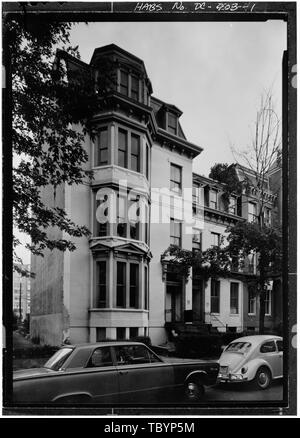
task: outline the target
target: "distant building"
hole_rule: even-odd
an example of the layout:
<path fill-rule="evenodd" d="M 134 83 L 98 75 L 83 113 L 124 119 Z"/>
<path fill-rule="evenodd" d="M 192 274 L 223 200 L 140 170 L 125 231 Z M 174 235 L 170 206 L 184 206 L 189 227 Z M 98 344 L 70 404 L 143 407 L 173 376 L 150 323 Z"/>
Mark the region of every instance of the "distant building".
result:
<path fill-rule="evenodd" d="M 231 279 L 210 280 L 207 285 L 195 274 L 186 279 L 179 278 L 162 263 L 161 256 L 172 243 L 190 250 L 201 250 L 217 243 L 226 226 L 255 214 L 253 207 L 242 207 L 239 199 L 233 196 L 227 211 L 222 204 L 222 184 L 191 172 L 193 159 L 202 152 L 202 147 L 191 143 L 186 139 L 179 120 L 182 113 L 177 107 L 152 96 L 152 86 L 142 60 L 112 44 L 95 50 L 89 65 L 65 55 L 68 70 L 90 69 L 97 78 L 101 64 L 109 60 L 116 80 L 99 111 L 93 118 L 96 135 L 94 142 L 88 136 L 84 145 L 89 157 L 86 167 L 94 171 L 92 185 L 62 186 L 57 189 L 55 198 L 51 187 L 45 188 L 42 194 L 45 203 L 64 208 L 75 223 L 87 225 L 92 232 L 90 239 L 75 239 L 76 252 L 46 251 L 44 257 L 32 257 L 32 270 L 37 275 L 32 282 L 30 335 L 48 344 L 59 344 L 67 339 L 73 342 L 92 342 L 107 339 L 126 339 L 138 336 L 150 336 L 153 343 L 164 343 L 174 328 L 188 324 L 212 326 L 222 331 L 229 329 L 237 331 L 250 327 L 257 328 L 257 319 L 245 322 L 249 315 L 244 277 L 234 272 Z M 195 210 L 202 201 L 203 216 L 195 219 Z M 103 220 L 104 216 L 109 216 L 115 209 L 116 222 Z M 204 199 L 197 198 L 197 186 L 203 187 Z M 62 232 L 53 229 L 49 232 L 54 237 L 63 237 Z M 184 202 L 189 189 L 191 198 Z M 256 269 L 250 260 L 249 269 Z M 251 302 L 251 309 L 258 305 Z"/>
<path fill-rule="evenodd" d="M 26 319 L 26 315 L 30 313 L 30 277 L 25 277 L 14 271 L 13 274 L 13 312 L 22 320 Z M 18 265 L 26 270 L 30 270 L 30 265 Z"/>

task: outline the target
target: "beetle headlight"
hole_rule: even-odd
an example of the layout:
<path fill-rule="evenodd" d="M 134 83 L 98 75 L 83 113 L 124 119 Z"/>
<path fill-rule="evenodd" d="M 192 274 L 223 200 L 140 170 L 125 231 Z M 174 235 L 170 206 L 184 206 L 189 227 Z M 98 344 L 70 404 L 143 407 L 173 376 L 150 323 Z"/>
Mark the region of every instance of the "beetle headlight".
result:
<path fill-rule="evenodd" d="M 248 371 L 248 367 L 246 366 L 241 368 L 241 373 L 244 374 Z"/>

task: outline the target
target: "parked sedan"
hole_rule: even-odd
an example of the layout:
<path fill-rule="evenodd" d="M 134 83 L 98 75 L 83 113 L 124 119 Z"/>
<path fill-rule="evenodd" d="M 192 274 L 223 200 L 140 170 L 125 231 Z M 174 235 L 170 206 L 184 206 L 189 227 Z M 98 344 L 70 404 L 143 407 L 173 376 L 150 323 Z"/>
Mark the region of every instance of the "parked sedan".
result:
<path fill-rule="evenodd" d="M 144 404 L 162 402 L 196 402 L 202 399 L 204 392 L 204 386 L 215 384 L 218 374 L 219 366 L 217 362 L 198 361 L 173 363 L 165 362 L 144 344 L 135 342 L 102 342 L 102 343 L 65 346 L 56 352 L 46 363 L 43 368 L 23 370 L 14 373 L 13 392 L 13 401 L 17 404 L 57 403 L 61 404 L 72 403 L 104 403 L 108 404 L 129 403 L 139 403 Z"/>
<path fill-rule="evenodd" d="M 252 336 L 242 337 L 235 340 L 228 345 L 223 352 L 219 360 L 220 368 L 218 378 L 218 382 L 238 382 L 253 381 L 259 389 L 266 389 L 270 384 L 273 379 L 277 379 L 283 377 L 283 341 L 281 337 L 269 335 L 258 335 Z"/>

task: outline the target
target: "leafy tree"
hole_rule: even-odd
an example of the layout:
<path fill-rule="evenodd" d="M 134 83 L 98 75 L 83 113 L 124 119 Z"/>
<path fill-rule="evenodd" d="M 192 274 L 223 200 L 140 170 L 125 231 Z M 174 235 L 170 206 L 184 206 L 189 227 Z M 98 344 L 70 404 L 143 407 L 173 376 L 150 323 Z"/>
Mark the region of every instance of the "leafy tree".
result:
<path fill-rule="evenodd" d="M 237 260 L 240 267 L 244 266 L 245 259 L 251 254 L 256 254 L 257 260 L 257 274 L 250 280 L 254 284 L 258 293 L 260 306 L 259 307 L 259 330 L 262 335 L 264 332 L 265 302 L 267 289 L 270 279 L 278 273 L 281 273 L 282 255 L 282 234 L 280 228 L 269 227 L 261 225 L 257 223 L 240 222 L 226 230 L 229 234 L 227 236 L 228 245 L 225 249 L 231 258 Z"/>
<path fill-rule="evenodd" d="M 210 169 L 209 177 L 220 182 L 224 184 L 224 191 L 222 195 L 224 200 L 229 203 L 229 198 L 232 193 L 239 195 L 241 195 L 244 187 L 247 181 L 240 181 L 237 175 L 236 171 L 235 164 L 217 163 Z"/>
<path fill-rule="evenodd" d="M 13 170 L 13 222 L 14 228 L 28 235 L 31 241 L 24 246 L 34 254 L 42 256 L 44 251 L 57 249 L 63 251 L 68 250 L 73 251 L 75 247 L 72 237 L 89 236 L 89 231 L 86 226 L 76 224 L 69 218 L 63 208 L 44 204 L 42 195 L 43 191 L 52 187 L 55 200 L 57 188 L 63 184 L 88 184 L 92 173 L 85 167 L 89 156 L 82 146 L 86 135 L 94 135 L 91 116 L 99 105 L 99 99 L 105 95 L 106 89 L 99 87 L 96 94 L 92 69 L 84 69 L 84 63 L 77 62 L 83 68 L 76 68 L 76 63 L 69 61 L 80 58 L 78 48 L 70 46 L 70 31 L 73 24 L 50 21 L 42 16 L 33 17 L 26 15 L 19 17 L 7 18 L 4 26 L 5 56 L 7 71 L 11 73 L 12 145 L 14 161 Z M 21 243 L 15 236 L 13 243 L 14 257 L 14 269 L 26 275 L 30 274 L 17 265 L 23 261 L 17 256 L 17 249 Z M 51 235 L 47 232 L 54 227 L 70 237 L 66 239 L 57 233 Z M 103 80 L 104 72 L 98 81 Z"/>
<path fill-rule="evenodd" d="M 180 248 L 176 245 L 171 245 L 162 255 L 161 261 L 168 264 L 179 274 L 187 278 L 191 273 L 191 269 L 195 270 L 197 273 L 201 274 L 206 282 L 211 277 L 220 277 L 218 276 L 226 277 L 230 274 L 231 266 L 231 259 L 227 249 L 217 246 L 213 246 L 204 251 L 192 251 Z"/>

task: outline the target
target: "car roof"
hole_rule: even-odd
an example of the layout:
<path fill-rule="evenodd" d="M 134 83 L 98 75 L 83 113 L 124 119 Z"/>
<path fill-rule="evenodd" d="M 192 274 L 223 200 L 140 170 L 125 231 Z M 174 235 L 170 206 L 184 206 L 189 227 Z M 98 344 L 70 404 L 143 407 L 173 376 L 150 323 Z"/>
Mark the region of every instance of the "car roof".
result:
<path fill-rule="evenodd" d="M 60 348 L 74 348 L 72 349 L 79 348 L 93 348 L 105 346 L 116 346 L 135 345 L 144 345 L 142 346 L 146 345 L 140 342 L 122 341 L 103 341 L 101 342 L 91 343 L 71 344 L 65 344 Z"/>
<path fill-rule="evenodd" d="M 275 335 L 249 335 L 251 336 L 247 336 L 235 339 L 231 341 L 231 343 L 236 342 L 248 342 L 254 345 L 256 345 L 262 342 L 270 340 L 282 340 L 282 337 Z"/>

